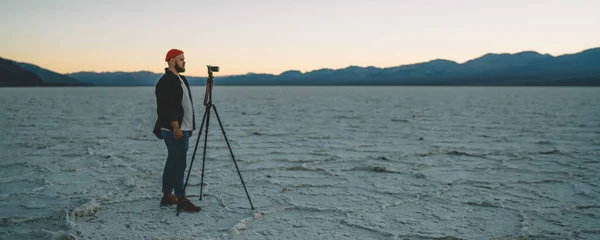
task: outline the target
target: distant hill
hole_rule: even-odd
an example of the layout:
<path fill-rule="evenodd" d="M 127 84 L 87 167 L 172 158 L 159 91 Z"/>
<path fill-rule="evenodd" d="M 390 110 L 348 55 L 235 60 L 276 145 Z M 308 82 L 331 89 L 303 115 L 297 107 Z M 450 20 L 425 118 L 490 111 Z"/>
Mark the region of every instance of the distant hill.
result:
<path fill-rule="evenodd" d="M 460 64 L 453 61 L 442 59 L 437 59 L 426 62 L 384 68 L 372 67 L 350 66 L 340 69 L 324 68 L 306 72 L 295 70 L 289 70 L 277 75 L 273 74 L 253 73 L 230 76 L 221 76 L 215 73 L 215 82 L 219 85 L 276 85 L 281 86 L 304 85 L 420 85 L 461 86 L 600 86 L 600 48 L 592 48 L 578 53 L 556 56 L 530 51 L 525 51 L 513 54 L 505 53 L 489 53 Z M 58 74 L 51 74 L 41 70 L 35 70 L 37 66 L 23 66 L 37 73 L 45 83 L 56 82 L 66 84 L 77 85 L 74 81 L 66 79 L 74 79 L 81 85 L 106 86 L 154 86 L 163 73 L 163 68 L 157 73 L 147 71 L 129 72 L 79 72 L 62 75 Z M 191 76 L 186 76 L 192 85 L 204 85 L 207 77 Z"/>
<path fill-rule="evenodd" d="M 74 73 L 66 74 L 66 76 L 76 79 L 80 82 L 85 84 L 97 86 L 146 86 L 155 85 L 161 75 L 147 71 L 139 71 L 137 72 L 103 72 L 99 73 L 93 72 L 78 72 Z"/>
<path fill-rule="evenodd" d="M 8 59 L 0 58 L 0 86 L 81 86 L 86 85 L 79 82 L 75 79 L 37 66 L 32 64 L 19 62 Z"/>
<path fill-rule="evenodd" d="M 21 67 L 35 74 L 42 79 L 45 85 L 50 85 L 71 86 L 78 86 L 82 84 L 75 79 L 40 67 L 32 64 L 26 63 L 16 63 Z"/>
<path fill-rule="evenodd" d="M 37 75 L 29 71 L 22 68 L 15 62 L 11 60 L 0 58 L 0 86 L 6 87 L 7 86 L 43 86 L 43 81 Z"/>
<path fill-rule="evenodd" d="M 570 54 L 554 57 L 550 55 L 544 55 L 534 52 L 528 51 L 515 54 L 487 54 L 479 58 L 464 63 L 454 68 L 449 69 L 442 75 L 435 79 L 449 84 L 468 85 L 600 85 L 600 48 L 594 48 L 574 54 Z"/>

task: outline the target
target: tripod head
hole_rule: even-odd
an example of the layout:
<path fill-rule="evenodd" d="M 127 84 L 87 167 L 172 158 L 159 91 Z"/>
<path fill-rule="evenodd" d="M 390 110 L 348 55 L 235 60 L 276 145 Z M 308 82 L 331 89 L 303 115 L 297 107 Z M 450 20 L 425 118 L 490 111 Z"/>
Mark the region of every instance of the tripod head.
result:
<path fill-rule="evenodd" d="M 204 104 L 205 106 L 209 106 L 212 105 L 212 96 L 213 78 L 213 72 L 219 72 L 219 68 L 220 67 L 216 66 L 207 65 L 208 77 L 206 85 L 206 91 L 204 100 Z"/>

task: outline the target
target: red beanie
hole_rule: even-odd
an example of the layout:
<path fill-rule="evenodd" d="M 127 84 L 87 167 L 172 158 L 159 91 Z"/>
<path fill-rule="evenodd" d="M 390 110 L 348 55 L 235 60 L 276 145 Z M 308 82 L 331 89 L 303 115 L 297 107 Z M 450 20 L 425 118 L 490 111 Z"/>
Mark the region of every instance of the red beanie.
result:
<path fill-rule="evenodd" d="M 168 51 L 165 58 L 165 61 L 169 61 L 172 58 L 177 56 L 184 53 L 182 52 L 184 51 L 182 51 L 178 49 L 172 49 Z"/>

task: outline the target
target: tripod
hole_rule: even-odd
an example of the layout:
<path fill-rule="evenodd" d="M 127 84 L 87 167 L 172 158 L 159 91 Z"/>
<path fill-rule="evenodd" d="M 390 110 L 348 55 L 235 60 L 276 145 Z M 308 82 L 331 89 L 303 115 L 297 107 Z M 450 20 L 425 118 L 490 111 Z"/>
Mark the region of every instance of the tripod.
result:
<path fill-rule="evenodd" d="M 200 139 L 205 123 L 206 125 L 204 139 L 203 159 L 202 164 L 202 169 L 200 189 L 200 200 L 202 200 L 202 196 L 204 175 L 206 155 L 206 150 L 208 138 L 208 130 L 211 111 L 211 107 L 213 109 L 219 123 L 221 130 L 226 142 L 233 161 L 242 184 L 251 206 L 252 210 L 254 210 L 254 208 L 247 190 L 244 181 L 240 172 L 232 150 L 231 148 L 224 129 L 220 118 L 217 111 L 216 106 L 212 102 L 213 71 L 218 71 L 218 67 L 207 66 L 209 76 L 207 80 L 206 91 L 204 99 L 205 110 L 201 125 L 195 146 L 192 158 L 186 179 L 184 187 L 184 197 L 185 195 L 185 190 L 187 186 L 190 174 L 195 158 Z M 180 208 L 183 198 L 181 197 L 177 206 L 177 216 L 179 216 Z"/>

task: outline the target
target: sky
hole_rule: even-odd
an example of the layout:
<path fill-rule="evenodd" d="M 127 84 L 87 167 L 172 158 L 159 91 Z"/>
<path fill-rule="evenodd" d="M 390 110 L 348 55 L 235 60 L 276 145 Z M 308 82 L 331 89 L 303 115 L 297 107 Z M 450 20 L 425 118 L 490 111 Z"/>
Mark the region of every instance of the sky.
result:
<path fill-rule="evenodd" d="M 214 76 L 253 73 L 279 74 L 288 70 L 309 71 L 324 68 L 340 69 L 350 66 L 390 67 L 429 61 L 435 59 L 446 59 L 461 63 L 488 53 L 515 53 L 523 51 L 534 51 L 555 55 L 575 53 L 586 49 L 600 47 L 600 0 L 507 0 L 501 1 L 479 0 L 233 0 L 206 1 L 103 0 L 3 0 L 0 4 L 0 57 L 33 64 L 61 73 L 85 71 L 140 71 L 163 72 L 166 65 L 164 58 L 167 51 L 172 48 L 183 49 L 186 61 L 186 76 L 206 76 L 206 65 L 219 65 L 221 71 Z"/>

